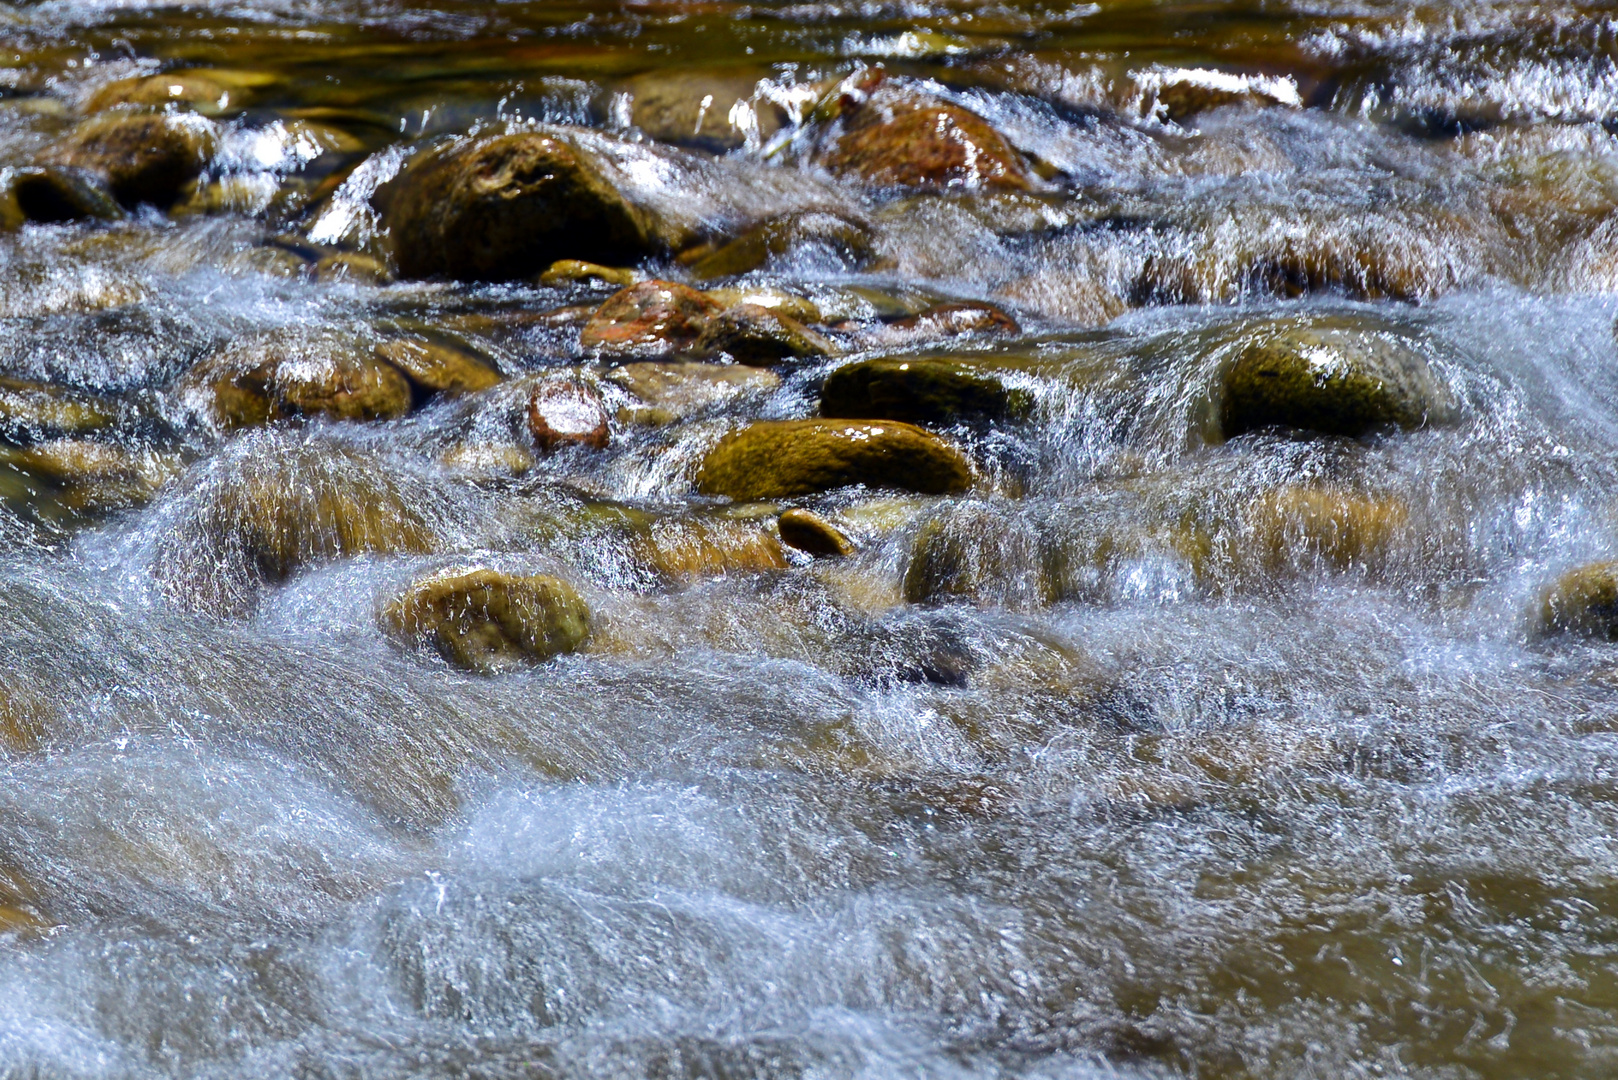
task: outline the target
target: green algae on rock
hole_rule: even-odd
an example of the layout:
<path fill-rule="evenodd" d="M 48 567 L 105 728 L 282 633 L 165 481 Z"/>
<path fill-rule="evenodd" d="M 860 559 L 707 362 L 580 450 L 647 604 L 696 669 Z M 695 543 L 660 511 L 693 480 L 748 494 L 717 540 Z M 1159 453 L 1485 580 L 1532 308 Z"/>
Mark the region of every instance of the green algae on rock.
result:
<path fill-rule="evenodd" d="M 855 484 L 935 494 L 963 491 L 973 483 L 973 469 L 967 458 L 949 443 L 913 425 L 894 421 L 810 419 L 756 422 L 730 433 L 706 455 L 696 480 L 700 493 L 743 499 L 783 498 L 817 493 Z"/>
<path fill-rule="evenodd" d="M 487 568 L 452 568 L 413 582 L 403 594 L 385 607 L 380 616 L 384 628 L 401 643 L 429 645 L 456 667 L 487 675 L 578 650 L 590 635 L 590 612 L 572 585 L 550 574 L 514 574 Z"/>
<path fill-rule="evenodd" d="M 925 355 L 868 359 L 841 367 L 829 374 L 821 391 L 820 412 L 825 417 L 890 419 L 918 424 L 949 423 L 964 420 L 1023 418 L 1031 411 L 1034 402 L 1029 391 L 1007 386 L 1002 374 L 996 371 L 993 358 L 984 359 Z"/>
<path fill-rule="evenodd" d="M 1455 405 L 1423 354 L 1397 335 L 1362 326 L 1354 320 L 1336 317 L 1312 320 L 1285 320 L 1247 331 L 1252 337 L 1223 376 L 1220 430 L 1226 439 L 1265 426 L 1284 426 L 1355 438 L 1384 425 L 1411 429 L 1451 420 Z"/>

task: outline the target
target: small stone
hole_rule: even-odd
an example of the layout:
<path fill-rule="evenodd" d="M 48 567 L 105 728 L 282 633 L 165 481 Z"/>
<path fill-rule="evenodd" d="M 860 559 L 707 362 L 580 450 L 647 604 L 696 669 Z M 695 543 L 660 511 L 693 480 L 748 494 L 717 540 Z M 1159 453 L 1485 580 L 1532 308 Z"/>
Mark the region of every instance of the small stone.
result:
<path fill-rule="evenodd" d="M 753 304 L 790 317 L 808 326 L 822 322 L 822 313 L 814 302 L 794 294 L 766 286 L 755 287 L 724 287 L 705 290 L 705 294 L 726 309 L 742 304 Z"/>
<path fill-rule="evenodd" d="M 917 340 L 952 337 L 975 334 L 1017 334 L 1021 329 L 1017 322 L 995 305 L 977 301 L 957 301 L 936 305 L 919 313 L 888 324 L 889 328 Z"/>
<path fill-rule="evenodd" d="M 610 267 L 574 259 L 563 259 L 552 263 L 539 277 L 540 284 L 555 285 L 574 283 L 594 284 L 599 283 L 621 288 L 635 284 L 643 280 L 643 275 L 630 268 Z"/>
<path fill-rule="evenodd" d="M 818 515 L 804 509 L 791 509 L 781 515 L 777 523 L 782 542 L 792 547 L 817 557 L 841 557 L 853 554 L 857 550 L 849 538 L 829 522 Z"/>
<path fill-rule="evenodd" d="M 10 191 L 20 215 L 30 221 L 50 223 L 90 219 L 114 220 L 124 216 L 124 212 L 102 177 L 91 170 L 68 166 L 46 165 L 17 169 L 13 175 Z"/>
<path fill-rule="evenodd" d="M 375 348 L 376 355 L 401 370 L 417 387 L 426 392 L 453 395 L 472 393 L 487 389 L 505 380 L 502 374 L 489 362 L 471 350 L 444 340 L 420 337 L 387 340 Z"/>
<path fill-rule="evenodd" d="M 1565 573 L 1542 593 L 1539 614 L 1540 630 L 1549 633 L 1569 633 L 1611 641 L 1618 640 L 1618 561 L 1605 561 L 1584 566 Z"/>
<path fill-rule="evenodd" d="M 388 633 L 408 645 L 432 645 L 451 665 L 486 675 L 578 650 L 590 635 L 590 611 L 571 585 L 557 577 L 543 574 L 517 575 L 486 568 L 448 570 L 416 582 L 382 612 L 381 621 Z"/>
<path fill-rule="evenodd" d="M 688 361 L 684 362 L 639 361 L 622 365 L 607 374 L 605 380 L 625 389 L 643 404 L 620 409 L 619 418 L 625 422 L 662 426 L 724 404 L 744 394 L 761 395 L 779 389 L 781 377 L 766 369 Z"/>
<path fill-rule="evenodd" d="M 379 194 L 400 274 L 406 278 L 447 277 L 481 280 L 526 279 L 559 259 L 581 259 L 613 265 L 656 253 L 664 246 L 650 215 L 630 203 L 614 188 L 590 154 L 570 141 L 535 131 L 464 139 L 419 157 Z"/>
<path fill-rule="evenodd" d="M 200 395 L 217 423 L 228 428 L 254 426 L 284 418 L 316 415 L 341 420 L 386 420 L 405 415 L 411 406 L 411 385 L 401 371 L 345 337 L 331 333 L 272 332 L 232 344 L 196 366 L 182 382 L 182 395 Z"/>
<path fill-rule="evenodd" d="M 1225 439 L 1265 426 L 1283 426 L 1355 438 L 1384 425 L 1411 429 L 1450 420 L 1454 408 L 1446 389 L 1435 377 L 1425 357 L 1398 336 L 1362 326 L 1350 318 L 1329 318 L 1307 322 L 1285 321 L 1258 332 L 1253 342 L 1243 349 L 1224 377 L 1221 430 Z"/>
<path fill-rule="evenodd" d="M 170 206 L 210 160 L 217 140 L 217 128 L 209 121 L 193 115 L 115 111 L 89 118 L 43 156 L 42 163 L 84 168 L 104 178 L 113 194 L 124 204 L 150 203 L 163 207 Z"/>
<path fill-rule="evenodd" d="M 581 331 L 581 346 L 609 357 L 618 358 L 654 359 L 692 347 L 721 308 L 714 300 L 688 286 L 668 281 L 650 280 L 622 289 L 604 302 Z"/>
<path fill-rule="evenodd" d="M 578 445 L 598 450 L 607 448 L 610 437 L 608 415 L 599 394 L 587 385 L 573 380 L 542 382 L 530 397 L 527 414 L 530 430 L 541 451 L 550 452 L 568 445 Z"/>
<path fill-rule="evenodd" d="M 870 226 L 843 213 L 824 210 L 809 210 L 789 214 L 760 223 L 733 240 L 718 247 L 702 249 L 681 257 L 697 280 L 704 281 L 748 273 L 785 260 L 834 265 L 846 269 L 859 269 L 867 266 L 875 257 Z"/>
<path fill-rule="evenodd" d="M 728 358 L 744 365 L 768 366 L 786 359 L 829 355 L 838 350 L 830 340 L 789 316 L 759 305 L 744 303 L 728 309 L 711 319 L 695 343 L 694 349 L 699 355 Z"/>
<path fill-rule="evenodd" d="M 999 373 L 963 359 L 941 356 L 874 358 L 838 368 L 828 376 L 822 388 L 820 412 L 825 417 L 890 419 L 920 424 L 1024 417 L 1033 409 L 1032 395 L 1024 390 L 1008 388 Z"/>
<path fill-rule="evenodd" d="M 730 433 L 706 455 L 696 481 L 699 492 L 739 499 L 784 498 L 817 493 L 854 484 L 935 494 L 962 491 L 972 485 L 972 466 L 959 450 L 930 433 L 902 422 L 811 419 L 757 422 Z"/>

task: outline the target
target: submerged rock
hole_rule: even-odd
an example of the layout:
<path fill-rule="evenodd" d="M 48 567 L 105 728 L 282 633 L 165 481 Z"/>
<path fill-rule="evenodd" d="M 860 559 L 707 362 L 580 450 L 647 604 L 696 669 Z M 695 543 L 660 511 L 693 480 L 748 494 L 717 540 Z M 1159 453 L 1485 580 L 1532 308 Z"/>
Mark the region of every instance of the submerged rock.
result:
<path fill-rule="evenodd" d="M 193 69 L 176 71 L 115 81 L 99 89 L 85 104 L 86 111 L 95 112 L 118 106 L 129 106 L 157 108 L 180 105 L 207 115 L 217 115 L 246 105 L 253 90 L 275 82 L 275 76 L 262 72 L 215 69 Z"/>
<path fill-rule="evenodd" d="M 485 280 L 508 280 L 529 277 L 562 258 L 610 264 L 631 262 L 666 246 L 651 215 L 628 201 L 610 182 L 587 151 L 565 138 L 536 132 L 465 138 L 421 156 L 384 190 L 383 215 L 401 275 L 408 278 L 443 277 Z"/>
<path fill-rule="evenodd" d="M 581 332 L 581 346 L 608 357 L 619 358 L 653 359 L 692 347 L 722 309 L 718 303 L 699 291 L 675 282 L 652 280 L 630 286 L 609 297 L 597 310 Z"/>
<path fill-rule="evenodd" d="M 854 553 L 857 549 L 850 539 L 832 524 L 813 512 L 799 508 L 785 511 L 776 522 L 783 543 L 817 557 L 843 557 Z"/>
<path fill-rule="evenodd" d="M 703 281 L 743 274 L 789 259 L 800 262 L 833 264 L 848 269 L 867 267 L 875 257 L 874 242 L 870 226 L 844 212 L 806 209 L 762 222 L 724 244 L 680 255 L 696 279 Z"/>
<path fill-rule="evenodd" d="M 600 283 L 622 288 L 635 284 L 643 279 L 643 275 L 632 269 L 620 267 L 610 267 L 574 259 L 563 259 L 553 263 L 540 274 L 539 282 L 546 285 L 559 285 L 573 283 Z"/>
<path fill-rule="evenodd" d="M 547 574 L 517 575 L 487 568 L 447 570 L 413 583 L 406 592 L 383 610 L 380 621 L 390 634 L 407 645 L 430 645 L 456 667 L 487 674 L 578 650 L 590 634 L 590 614 L 584 602 L 568 582 Z"/>
<path fill-rule="evenodd" d="M 980 334 L 1017 334 L 1022 329 L 1015 320 L 996 305 L 977 301 L 954 301 L 936 305 L 914 315 L 896 320 L 885 327 L 890 335 L 908 340 L 926 340 Z"/>
<path fill-rule="evenodd" d="M 820 410 L 825 417 L 890 419 L 920 424 L 949 423 L 961 420 L 1024 418 L 1033 408 L 1033 396 L 1026 390 L 1009 388 L 991 365 L 949 356 L 887 357 L 861 361 L 834 370 L 823 383 Z"/>
<path fill-rule="evenodd" d="M 470 349 L 441 339 L 421 337 L 408 337 L 386 341 L 376 347 L 376 355 L 401 371 L 419 388 L 428 393 L 459 394 L 474 393 L 501 383 L 504 377 L 494 365 Z"/>
<path fill-rule="evenodd" d="M 0 376 L 0 437 L 15 444 L 27 444 L 54 437 L 80 435 L 104 428 L 112 424 L 118 413 L 113 403 L 87 394 L 52 385 Z"/>
<path fill-rule="evenodd" d="M 1226 439 L 1260 427 L 1281 426 L 1355 437 L 1384 425 L 1411 429 L 1451 420 L 1454 406 L 1445 387 L 1435 377 L 1426 358 L 1395 334 L 1368 328 L 1348 317 L 1283 322 L 1259 329 L 1225 374 L 1219 428 Z"/>
<path fill-rule="evenodd" d="M 235 342 L 198 364 L 181 380 L 180 395 L 203 407 L 215 422 L 227 428 L 248 427 L 290 417 L 319 416 L 344 420 L 375 420 L 396 418 L 408 412 L 412 401 L 411 384 L 400 370 L 347 336 L 323 332 L 277 331 Z"/>
<path fill-rule="evenodd" d="M 1032 186 L 1022 157 L 986 120 L 963 108 L 902 91 L 880 82 L 860 101 L 863 90 L 844 96 L 842 109 L 845 131 L 820 158 L 822 164 L 835 173 L 878 185 L 907 187 L 1026 190 Z"/>
<path fill-rule="evenodd" d="M 112 193 L 125 204 L 148 203 L 166 207 L 174 202 L 211 159 L 217 140 L 217 129 L 213 123 L 195 115 L 130 112 L 118 110 L 87 119 L 43 156 L 42 163 L 83 168 L 105 179 Z"/>
<path fill-rule="evenodd" d="M 577 445 L 599 450 L 607 447 L 610 437 L 607 412 L 599 394 L 591 387 L 575 380 L 541 382 L 530 397 L 527 410 L 528 425 L 536 444 L 542 451 L 550 452 L 567 445 Z"/>
<path fill-rule="evenodd" d="M 919 428 L 901 422 L 818 419 L 757 422 L 730 433 L 706 455 L 696 482 L 701 493 L 743 499 L 770 499 L 812 494 L 854 484 L 935 494 L 962 491 L 972 485 L 972 467 L 964 455 L 949 443 Z"/>
<path fill-rule="evenodd" d="M 220 615 L 241 614 L 250 608 L 263 585 L 279 583 L 303 568 L 325 561 L 367 553 L 426 553 L 436 548 L 439 536 L 425 487 L 415 478 L 366 451 L 324 440 L 290 437 L 284 432 L 259 432 L 236 442 L 228 455 L 195 468 L 181 490 L 159 544 L 154 567 L 166 593 L 186 607 Z"/>
<path fill-rule="evenodd" d="M 64 508 L 75 511 L 97 512 L 142 505 L 151 499 L 181 469 L 177 459 L 151 452 L 135 452 L 107 443 L 68 438 L 55 440 L 6 454 L 5 460 L 37 476 L 43 477 L 61 489 L 55 500 Z"/>
<path fill-rule="evenodd" d="M 1374 568 L 1384 563 L 1398 537 L 1409 522 L 1410 510 L 1403 500 L 1386 496 L 1369 497 L 1310 487 L 1289 487 L 1257 497 L 1246 509 L 1242 532 L 1231 538 L 1237 560 L 1255 557 L 1269 573 L 1319 563 L 1341 571 L 1355 567 Z"/>
<path fill-rule="evenodd" d="M 719 153 L 766 141 L 784 126 L 787 116 L 779 106 L 758 96 L 759 82 L 770 77 L 767 70 L 732 72 L 691 71 L 657 71 L 628 80 L 623 89 L 631 98 L 630 121 L 653 139 Z"/>
<path fill-rule="evenodd" d="M 943 603 L 951 601 L 992 602 L 1014 606 L 1048 603 L 1058 598 L 1060 585 L 1047 544 L 1007 508 L 994 502 L 968 501 L 944 507 L 922 523 L 915 536 L 902 583 L 903 597 L 910 603 Z"/>
<path fill-rule="evenodd" d="M 604 379 L 631 393 L 642 404 L 627 406 L 618 412 L 622 422 L 662 426 L 724 404 L 744 394 L 763 394 L 776 390 L 781 384 L 780 376 L 766 369 L 691 361 L 679 362 L 642 361 L 625 364 L 608 373 Z"/>
<path fill-rule="evenodd" d="M 785 569 L 789 565 L 778 541 L 755 521 L 737 521 L 714 517 L 660 519 L 651 523 L 638 546 L 638 553 L 660 575 L 676 581 Z"/>
<path fill-rule="evenodd" d="M 1618 640 L 1618 561 L 1604 561 L 1577 568 L 1564 574 L 1542 592 L 1538 615 L 1540 631 L 1571 633 L 1611 641 Z"/>
<path fill-rule="evenodd" d="M 838 350 L 830 340 L 786 314 L 753 303 L 742 303 L 727 309 L 710 320 L 694 344 L 694 349 L 699 355 L 728 358 L 744 365 L 767 366 L 787 359 L 829 355 Z"/>

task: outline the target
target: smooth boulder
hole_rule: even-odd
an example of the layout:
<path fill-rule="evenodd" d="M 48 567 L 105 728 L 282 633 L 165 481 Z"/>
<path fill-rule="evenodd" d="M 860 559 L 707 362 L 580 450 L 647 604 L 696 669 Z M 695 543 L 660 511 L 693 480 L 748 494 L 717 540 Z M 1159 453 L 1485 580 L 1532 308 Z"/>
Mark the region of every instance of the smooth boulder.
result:
<path fill-rule="evenodd" d="M 1007 386 L 1002 375 L 985 365 L 947 356 L 873 358 L 838 368 L 828 376 L 822 388 L 820 412 L 825 417 L 890 419 L 920 424 L 955 422 L 961 420 L 1020 418 L 1032 411 L 1033 397 L 1028 391 Z"/>
<path fill-rule="evenodd" d="M 192 369 L 181 383 L 181 395 L 202 407 L 217 424 L 229 429 L 256 426 L 284 418 L 316 416 L 342 420 L 386 420 L 407 414 L 412 402 L 411 383 L 400 370 L 350 338 L 337 334 L 288 330 L 256 335 L 230 344 Z"/>
<path fill-rule="evenodd" d="M 1220 430 L 1225 439 L 1259 428 L 1278 426 L 1356 438 L 1380 427 L 1417 428 L 1450 420 L 1455 410 L 1446 387 L 1438 380 L 1425 357 L 1400 335 L 1364 326 L 1348 316 L 1303 321 L 1285 321 L 1259 329 L 1230 366 L 1223 377 Z"/>
<path fill-rule="evenodd" d="M 389 231 L 395 259 L 402 277 L 510 280 L 532 276 L 562 258 L 621 266 L 657 252 L 664 246 L 651 216 L 622 196 L 588 152 L 567 139 L 537 131 L 461 139 L 420 156 L 380 193 L 383 223 Z"/>
<path fill-rule="evenodd" d="M 729 308 L 712 318 L 694 343 L 694 351 L 702 356 L 728 359 L 744 365 L 767 366 L 784 360 L 828 355 L 837 351 L 833 342 L 789 315 L 757 304 L 741 303 Z"/>
<path fill-rule="evenodd" d="M 215 124 L 196 115 L 115 110 L 87 119 L 42 157 L 41 164 L 83 168 L 104 179 L 116 198 L 127 205 L 148 202 L 166 208 L 180 196 L 188 183 L 200 174 L 214 152 L 219 133 Z"/>
<path fill-rule="evenodd" d="M 543 574 L 518 575 L 487 568 L 448 570 L 411 583 L 405 593 L 387 606 L 380 617 L 385 629 L 402 644 L 431 646 L 457 668 L 488 674 L 578 650 L 590 634 L 590 616 L 587 606 L 570 584 L 555 576 Z"/>
<path fill-rule="evenodd" d="M 843 97 L 841 105 L 843 132 L 822 155 L 820 163 L 834 173 L 876 185 L 932 189 L 969 189 L 1028 190 L 1032 185 L 1022 156 L 983 118 L 963 108 L 900 89 L 874 72 Z"/>
<path fill-rule="evenodd" d="M 934 494 L 964 491 L 973 483 L 973 469 L 967 458 L 951 444 L 919 428 L 901 422 L 822 419 L 757 422 L 730 433 L 707 453 L 696 480 L 699 492 L 739 499 L 767 499 L 808 495 L 856 484 Z"/>

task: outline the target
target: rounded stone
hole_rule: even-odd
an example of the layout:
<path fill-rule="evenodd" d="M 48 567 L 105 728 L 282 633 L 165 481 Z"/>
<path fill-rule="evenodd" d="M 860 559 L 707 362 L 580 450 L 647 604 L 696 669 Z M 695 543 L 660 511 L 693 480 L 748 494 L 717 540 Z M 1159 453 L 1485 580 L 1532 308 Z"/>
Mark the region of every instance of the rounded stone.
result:
<path fill-rule="evenodd" d="M 470 349 L 445 341 L 422 337 L 409 337 L 386 341 L 376 347 L 376 355 L 400 370 L 420 389 L 429 393 L 456 394 L 475 393 L 503 382 L 503 377 L 497 368 Z"/>
<path fill-rule="evenodd" d="M 1027 391 L 1009 388 L 995 371 L 957 358 L 920 356 L 869 359 L 833 370 L 823 384 L 820 411 L 826 417 L 891 419 L 915 423 L 950 423 L 960 420 L 995 419 L 1024 416 L 1032 409 L 1032 397 Z"/>
<path fill-rule="evenodd" d="M 1618 561 L 1603 561 L 1574 569 L 1564 574 L 1542 592 L 1539 610 L 1539 624 L 1542 631 L 1571 633 L 1610 641 L 1618 640 Z"/>
<path fill-rule="evenodd" d="M 722 309 L 718 303 L 697 290 L 675 282 L 650 280 L 621 289 L 602 303 L 581 331 L 581 346 L 606 356 L 617 358 L 656 359 L 693 346 Z"/>
<path fill-rule="evenodd" d="M 767 366 L 787 359 L 822 356 L 837 352 L 836 347 L 830 340 L 788 315 L 756 304 L 742 303 L 728 309 L 711 319 L 694 344 L 694 349 L 699 355 L 728 358 L 744 365 Z"/>
<path fill-rule="evenodd" d="M 1031 188 L 1025 165 L 1016 150 L 982 118 L 955 105 L 927 104 L 905 109 L 890 118 L 859 124 L 839 139 L 822 161 L 832 172 L 878 185 L 929 188 L 1005 189 L 1024 190 Z"/>
<path fill-rule="evenodd" d="M 417 581 L 382 611 L 381 622 L 390 635 L 409 645 L 430 645 L 455 667 L 487 674 L 577 650 L 590 636 L 589 609 L 572 586 L 558 577 L 543 574 L 517 575 L 486 568 L 448 570 Z"/>
<path fill-rule="evenodd" d="M 289 417 L 322 416 L 332 419 L 369 421 L 398 418 L 409 411 L 412 398 L 410 382 L 400 370 L 342 335 L 289 331 L 269 333 L 232 344 L 199 364 L 182 383 L 182 393 L 201 393 L 215 421 L 227 428 L 249 427 Z"/>
<path fill-rule="evenodd" d="M 817 557 L 842 557 L 855 553 L 856 547 L 847 536 L 824 518 L 807 510 L 796 508 L 785 512 L 779 517 L 777 524 L 782 542 L 796 549 Z"/>
<path fill-rule="evenodd" d="M 924 430 L 902 422 L 823 419 L 756 422 L 729 434 L 706 455 L 696 481 L 699 492 L 739 499 L 767 499 L 808 495 L 855 484 L 935 494 L 963 491 L 973 483 L 972 465 L 957 448 Z"/>
<path fill-rule="evenodd" d="M 196 115 L 130 112 L 118 110 L 87 119 L 44 157 L 43 163 L 83 168 L 105 178 L 112 193 L 125 204 L 150 203 L 165 207 L 173 203 L 210 160 L 217 141 L 217 127 Z"/>
<path fill-rule="evenodd" d="M 577 445 L 599 450 L 607 448 L 610 438 L 608 415 L 599 394 L 591 387 L 572 379 L 540 383 L 529 399 L 527 414 L 530 430 L 538 447 L 543 451 L 550 452 L 569 445 Z"/>

